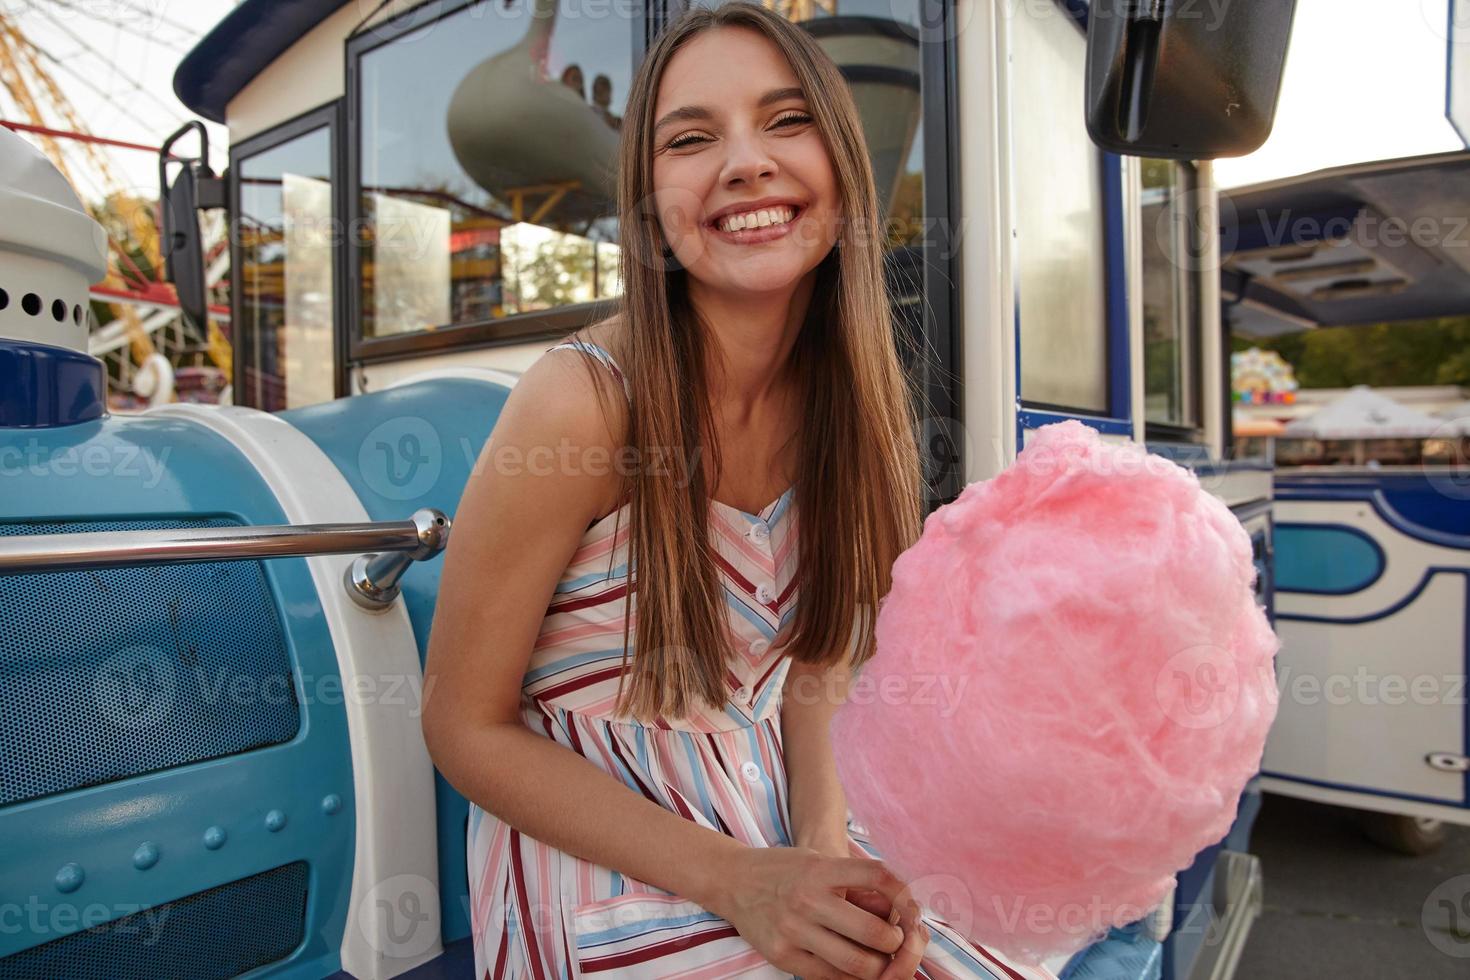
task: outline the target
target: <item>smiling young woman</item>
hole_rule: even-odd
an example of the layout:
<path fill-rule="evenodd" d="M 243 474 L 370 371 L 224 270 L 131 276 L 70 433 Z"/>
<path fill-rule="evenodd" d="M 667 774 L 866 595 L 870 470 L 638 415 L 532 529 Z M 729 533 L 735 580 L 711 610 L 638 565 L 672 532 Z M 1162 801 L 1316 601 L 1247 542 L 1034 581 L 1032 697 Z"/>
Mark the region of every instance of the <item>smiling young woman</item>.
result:
<path fill-rule="evenodd" d="M 436 765 L 471 802 L 468 847 L 476 976 L 747 977 L 1044 977 L 971 946 L 880 862 L 851 823 L 833 762 L 828 725 L 854 671 L 873 655 L 873 611 L 890 587 L 893 560 L 918 537 L 922 512 L 917 426 L 888 314 L 875 183 L 856 107 L 840 71 L 808 33 L 758 5 L 739 2 L 688 12 L 656 39 L 634 79 L 620 133 L 621 311 L 542 356 L 516 384 L 463 496 L 445 562 L 428 658 L 424 731 Z M 574 465 L 508 468 L 492 464 L 506 450 L 521 458 L 568 445 Z M 579 464 L 612 457 L 634 462 L 621 468 Z"/>

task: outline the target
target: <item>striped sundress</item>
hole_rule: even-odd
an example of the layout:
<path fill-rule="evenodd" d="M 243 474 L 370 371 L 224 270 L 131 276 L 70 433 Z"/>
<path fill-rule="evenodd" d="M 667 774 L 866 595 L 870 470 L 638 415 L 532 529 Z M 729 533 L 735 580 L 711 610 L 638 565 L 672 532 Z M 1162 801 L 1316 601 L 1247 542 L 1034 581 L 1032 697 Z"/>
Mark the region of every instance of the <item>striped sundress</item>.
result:
<path fill-rule="evenodd" d="M 526 726 L 566 746 L 654 802 L 688 819 L 757 847 L 791 844 L 780 723 L 781 688 L 789 661 L 776 641 L 787 637 L 795 608 L 798 516 L 790 487 L 754 514 L 711 499 L 709 521 L 724 589 L 735 656 L 727 672 L 728 699 L 719 711 L 700 705 L 690 716 L 643 725 L 611 717 L 622 667 L 623 600 L 627 585 L 627 504 L 590 525 L 555 588 L 523 679 L 521 709 Z M 690 900 L 541 843 L 471 803 L 466 835 L 476 980 L 509 978 L 627 980 L 790 977 L 772 965 L 727 922 Z M 1023 968 L 974 946 L 927 908 L 931 936 L 918 977 L 1045 980 L 1050 971 Z M 576 340 L 549 348 L 578 350 L 600 360 L 627 389 L 627 381 L 605 348 Z M 861 827 L 848 820 L 852 856 L 878 857 Z"/>

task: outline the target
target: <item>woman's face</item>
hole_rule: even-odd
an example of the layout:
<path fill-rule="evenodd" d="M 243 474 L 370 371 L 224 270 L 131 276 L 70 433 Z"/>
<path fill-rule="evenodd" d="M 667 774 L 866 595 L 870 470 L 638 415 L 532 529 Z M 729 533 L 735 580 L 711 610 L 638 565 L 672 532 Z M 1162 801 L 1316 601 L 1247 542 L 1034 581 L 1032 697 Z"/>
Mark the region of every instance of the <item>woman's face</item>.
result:
<path fill-rule="evenodd" d="M 788 292 L 829 254 L 838 236 L 841 210 L 832 163 L 795 76 L 778 48 L 758 32 L 744 28 L 721 28 L 702 33 L 681 47 L 667 63 L 656 100 L 652 166 L 655 204 L 664 238 L 689 276 L 711 289 L 739 293 Z M 732 216 L 752 213 L 733 229 L 722 224 Z M 751 204 L 771 202 L 752 210 Z"/>

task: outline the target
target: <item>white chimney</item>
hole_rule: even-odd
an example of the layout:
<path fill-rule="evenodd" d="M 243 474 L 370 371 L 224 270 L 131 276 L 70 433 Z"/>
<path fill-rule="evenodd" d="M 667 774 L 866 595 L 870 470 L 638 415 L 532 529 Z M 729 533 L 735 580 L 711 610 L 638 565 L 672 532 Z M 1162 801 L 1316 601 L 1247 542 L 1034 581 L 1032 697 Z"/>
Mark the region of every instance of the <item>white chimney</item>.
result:
<path fill-rule="evenodd" d="M 14 339 L 87 352 L 90 317 L 88 287 L 106 274 L 107 240 L 103 228 L 86 213 L 79 199 L 59 170 L 31 143 L 5 127 L 0 127 L 0 339 Z"/>

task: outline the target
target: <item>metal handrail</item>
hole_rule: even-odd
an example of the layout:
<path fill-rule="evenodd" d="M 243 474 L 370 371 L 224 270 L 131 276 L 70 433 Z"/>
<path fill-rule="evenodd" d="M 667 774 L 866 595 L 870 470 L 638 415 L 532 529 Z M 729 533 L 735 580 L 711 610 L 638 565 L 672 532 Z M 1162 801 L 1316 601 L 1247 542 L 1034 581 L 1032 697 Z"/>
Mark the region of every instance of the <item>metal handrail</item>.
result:
<path fill-rule="evenodd" d="M 422 508 L 403 521 L 203 528 L 175 528 L 46 534 L 0 537 L 0 576 L 86 569 L 99 569 L 180 562 L 221 561 L 371 552 L 359 555 L 343 576 L 354 601 L 368 609 L 384 609 L 398 593 L 398 581 L 413 562 L 430 559 L 444 549 L 452 522 L 438 509 Z"/>

